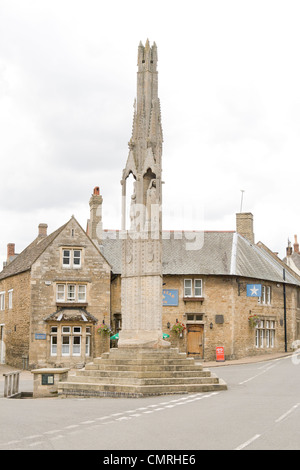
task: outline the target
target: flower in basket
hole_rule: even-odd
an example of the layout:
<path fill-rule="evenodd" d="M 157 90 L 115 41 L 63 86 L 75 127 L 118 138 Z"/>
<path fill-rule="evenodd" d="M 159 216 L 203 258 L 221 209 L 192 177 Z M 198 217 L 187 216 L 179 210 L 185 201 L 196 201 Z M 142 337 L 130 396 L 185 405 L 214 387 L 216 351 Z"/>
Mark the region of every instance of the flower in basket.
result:
<path fill-rule="evenodd" d="M 107 325 L 102 323 L 97 329 L 97 332 L 101 334 L 111 334 L 111 328 Z"/>
<path fill-rule="evenodd" d="M 254 314 L 255 315 L 250 315 L 248 318 L 249 323 L 251 327 L 256 327 L 260 322 L 260 317 L 259 319 L 258 315 Z"/>
<path fill-rule="evenodd" d="M 171 331 L 179 335 L 181 335 L 186 328 L 184 324 L 177 321 L 176 324 L 173 325 Z"/>

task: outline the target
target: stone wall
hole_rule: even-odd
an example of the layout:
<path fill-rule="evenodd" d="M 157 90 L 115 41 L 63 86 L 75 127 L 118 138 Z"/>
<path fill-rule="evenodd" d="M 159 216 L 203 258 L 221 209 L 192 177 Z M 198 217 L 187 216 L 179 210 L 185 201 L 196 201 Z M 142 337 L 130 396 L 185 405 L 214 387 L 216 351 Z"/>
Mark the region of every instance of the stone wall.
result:
<path fill-rule="evenodd" d="M 18 368 L 22 368 L 26 363 L 26 359 L 29 353 L 30 321 L 30 311 L 31 307 L 30 290 L 30 270 L 17 275 L 9 277 L 0 281 L 0 292 L 5 292 L 5 310 L 0 312 L 0 323 L 4 324 L 5 359 L 6 363 Z M 12 308 L 9 310 L 8 291 L 12 289 Z"/>
<path fill-rule="evenodd" d="M 164 288 L 171 289 L 178 289 L 179 299 L 178 306 L 163 306 L 163 331 L 170 334 L 173 325 L 178 321 L 183 323 L 187 326 L 191 324 L 202 324 L 204 331 L 204 343 L 203 360 L 216 360 L 216 347 L 223 345 L 226 359 L 240 358 L 251 355 L 276 352 L 283 352 L 285 348 L 284 327 L 283 288 L 282 284 L 254 279 L 245 279 L 228 276 L 164 276 Z M 274 347 L 256 347 L 255 336 L 255 328 L 251 328 L 248 319 L 252 314 L 256 314 L 264 321 L 275 321 L 275 340 Z M 297 307 L 297 287 L 287 286 L 286 290 L 287 318 L 287 346 L 289 351 L 292 343 L 296 338 L 297 334 L 296 327 L 296 317 L 300 311 Z M 246 297 L 246 284 L 261 284 L 271 287 L 271 305 L 259 303 L 257 298 Z M 190 279 L 202 278 L 203 284 L 203 299 L 198 301 L 194 298 L 190 300 L 183 297 L 184 278 Z M 181 350 L 188 350 L 187 339 L 187 330 L 185 330 L 182 341 L 175 338 L 171 335 L 172 346 L 178 343 Z M 193 314 L 202 319 L 198 321 L 188 320 Z M 170 323 L 170 329 L 166 326 Z"/>

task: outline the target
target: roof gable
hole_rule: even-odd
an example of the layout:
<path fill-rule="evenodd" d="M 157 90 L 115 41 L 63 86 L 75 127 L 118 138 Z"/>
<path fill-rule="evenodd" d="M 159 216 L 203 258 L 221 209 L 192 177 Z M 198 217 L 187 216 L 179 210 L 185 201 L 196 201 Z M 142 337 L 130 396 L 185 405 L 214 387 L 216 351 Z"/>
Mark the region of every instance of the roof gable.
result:
<path fill-rule="evenodd" d="M 26 271 L 30 270 L 33 265 L 54 241 L 58 236 L 64 232 L 72 222 L 75 222 L 78 227 L 91 244 L 93 245 L 99 254 L 99 255 L 105 262 L 111 268 L 110 264 L 100 250 L 86 233 L 73 215 L 70 220 L 65 224 L 55 231 L 44 238 L 38 237 L 29 245 L 10 263 L 6 266 L 0 274 L 0 280 L 9 277 L 19 274 Z"/>

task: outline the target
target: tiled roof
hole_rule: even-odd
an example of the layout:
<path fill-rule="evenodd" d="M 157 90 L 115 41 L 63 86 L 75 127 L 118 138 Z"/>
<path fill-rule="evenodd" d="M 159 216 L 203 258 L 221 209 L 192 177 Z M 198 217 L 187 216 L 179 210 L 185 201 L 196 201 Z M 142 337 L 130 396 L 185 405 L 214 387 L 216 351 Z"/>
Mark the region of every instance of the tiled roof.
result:
<path fill-rule="evenodd" d="M 171 234 L 171 237 L 163 236 L 163 275 L 200 275 L 230 275 L 279 282 L 283 282 L 283 267 L 282 262 L 261 247 L 251 243 L 243 237 L 235 232 L 196 232 L 196 238 L 192 242 L 193 232 L 180 232 Z M 121 274 L 121 259 L 122 241 L 118 239 L 118 232 L 110 231 L 103 240 L 103 254 L 112 266 L 113 273 Z M 285 273 L 286 282 L 300 286 L 300 280 L 287 269 Z"/>

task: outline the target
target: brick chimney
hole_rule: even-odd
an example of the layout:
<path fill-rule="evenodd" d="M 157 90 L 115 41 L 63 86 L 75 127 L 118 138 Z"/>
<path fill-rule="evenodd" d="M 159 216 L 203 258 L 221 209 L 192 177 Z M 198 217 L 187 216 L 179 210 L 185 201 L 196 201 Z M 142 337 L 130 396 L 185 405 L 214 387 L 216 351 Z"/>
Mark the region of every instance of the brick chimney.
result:
<path fill-rule="evenodd" d="M 299 243 L 297 241 L 297 235 L 294 235 L 294 242 L 295 240 L 294 245 L 294 251 L 295 253 L 299 253 Z"/>
<path fill-rule="evenodd" d="M 15 255 L 15 244 L 13 243 L 8 243 L 7 246 L 7 264 L 8 264 L 14 259 Z"/>
<path fill-rule="evenodd" d="M 254 244 L 253 220 L 253 214 L 251 213 L 237 213 L 236 216 L 236 232 L 243 236 L 244 237 L 249 241 Z"/>
<path fill-rule="evenodd" d="M 92 195 L 89 202 L 90 208 L 90 218 L 88 222 L 88 234 L 91 239 L 101 245 L 102 241 L 102 205 L 103 199 L 100 193 L 100 189 L 97 185 L 93 191 Z"/>
<path fill-rule="evenodd" d="M 39 238 L 43 238 L 47 237 L 47 231 L 48 225 L 44 223 L 40 223 L 38 227 L 38 236 Z"/>

